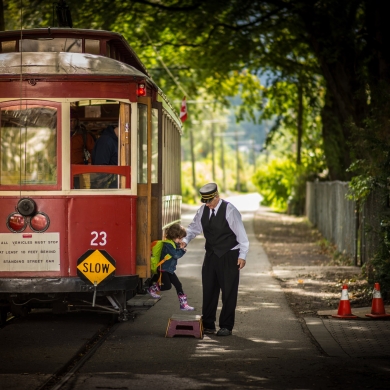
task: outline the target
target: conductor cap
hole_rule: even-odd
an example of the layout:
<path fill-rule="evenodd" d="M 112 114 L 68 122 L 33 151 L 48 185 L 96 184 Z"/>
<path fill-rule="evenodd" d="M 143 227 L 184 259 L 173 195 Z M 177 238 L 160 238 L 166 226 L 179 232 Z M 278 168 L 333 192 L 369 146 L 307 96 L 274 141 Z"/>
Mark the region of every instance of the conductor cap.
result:
<path fill-rule="evenodd" d="M 209 183 L 205 185 L 199 190 L 201 197 L 201 202 L 204 203 L 210 203 L 215 197 L 219 195 L 218 190 L 217 184 L 215 183 Z"/>

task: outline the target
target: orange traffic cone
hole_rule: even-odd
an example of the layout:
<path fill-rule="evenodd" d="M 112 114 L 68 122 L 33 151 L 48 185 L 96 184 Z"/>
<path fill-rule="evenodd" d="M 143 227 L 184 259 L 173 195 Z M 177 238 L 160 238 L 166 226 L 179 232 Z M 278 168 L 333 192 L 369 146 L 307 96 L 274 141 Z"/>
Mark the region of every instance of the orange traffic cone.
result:
<path fill-rule="evenodd" d="M 339 304 L 337 315 L 332 315 L 332 317 L 337 318 L 350 319 L 354 319 L 358 318 L 358 317 L 352 314 L 348 295 L 348 287 L 345 283 L 342 288 L 341 298 Z"/>
<path fill-rule="evenodd" d="M 379 282 L 374 284 L 373 296 L 371 314 L 366 314 L 367 317 L 376 318 L 383 318 L 390 317 L 390 314 L 386 314 L 383 300 L 381 296 L 380 290 L 380 286 Z"/>

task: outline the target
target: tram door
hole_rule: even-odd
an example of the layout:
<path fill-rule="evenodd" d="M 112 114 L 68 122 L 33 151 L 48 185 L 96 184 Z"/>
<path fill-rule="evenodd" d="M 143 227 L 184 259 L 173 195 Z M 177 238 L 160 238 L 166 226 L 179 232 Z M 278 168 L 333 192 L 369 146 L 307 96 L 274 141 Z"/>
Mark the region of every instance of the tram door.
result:
<path fill-rule="evenodd" d="M 151 278 L 150 262 L 151 246 L 151 242 L 157 239 L 161 239 L 161 228 L 162 224 L 161 209 L 161 168 L 161 153 L 159 153 L 159 140 L 161 137 L 161 126 L 162 104 L 157 102 L 152 103 L 150 98 L 141 96 L 138 101 L 137 140 L 137 153 L 138 157 L 137 174 L 137 193 L 138 197 L 137 204 L 137 273 L 140 278 Z"/>

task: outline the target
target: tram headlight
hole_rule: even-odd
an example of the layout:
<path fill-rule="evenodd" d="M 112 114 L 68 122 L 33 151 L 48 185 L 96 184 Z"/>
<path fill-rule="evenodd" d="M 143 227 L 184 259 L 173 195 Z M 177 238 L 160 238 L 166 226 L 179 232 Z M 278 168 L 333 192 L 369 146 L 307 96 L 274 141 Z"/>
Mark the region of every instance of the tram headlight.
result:
<path fill-rule="evenodd" d="M 139 84 L 138 83 L 137 96 L 146 96 L 146 85 L 143 83 Z"/>
<path fill-rule="evenodd" d="M 19 200 L 17 206 L 17 210 L 21 215 L 26 216 L 30 216 L 34 214 L 36 210 L 36 204 L 33 199 L 27 198 L 23 198 Z"/>
<path fill-rule="evenodd" d="M 13 232 L 18 233 L 24 231 L 27 225 L 27 221 L 25 217 L 20 214 L 21 213 L 14 212 L 8 216 L 7 223 L 6 223 L 9 230 Z"/>
<path fill-rule="evenodd" d="M 35 232 L 43 232 L 47 230 L 50 224 L 50 220 L 48 216 L 44 213 L 42 212 L 38 212 L 35 216 L 31 217 L 30 222 L 30 228 Z"/>

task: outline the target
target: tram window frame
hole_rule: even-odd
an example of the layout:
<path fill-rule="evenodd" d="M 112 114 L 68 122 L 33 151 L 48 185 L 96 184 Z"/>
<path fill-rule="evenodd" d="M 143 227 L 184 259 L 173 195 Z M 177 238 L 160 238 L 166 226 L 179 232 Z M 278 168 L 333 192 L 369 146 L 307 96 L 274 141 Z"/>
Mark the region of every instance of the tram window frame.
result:
<path fill-rule="evenodd" d="M 53 144 L 54 144 L 55 155 L 51 156 L 52 162 L 56 161 L 54 166 L 56 171 L 55 182 L 49 183 L 31 183 L 23 182 L 7 184 L 2 184 L 1 175 L 3 171 L 0 165 L 0 189 L 12 191 L 21 189 L 30 191 L 49 190 L 60 190 L 62 186 L 62 168 L 61 161 L 62 157 L 61 144 L 62 131 L 61 126 L 62 109 L 60 103 L 43 100 L 23 100 L 21 101 L 9 101 L 0 103 L 0 156 L 1 154 L 1 145 L 2 141 L 1 136 L 2 129 L 1 124 L 1 112 L 8 107 L 30 108 L 39 107 L 43 108 L 47 107 L 56 110 L 56 114 L 55 129 L 54 140 Z M 29 159 L 28 161 L 24 163 L 26 169 L 32 166 Z M 48 162 L 48 159 L 40 161 L 40 163 Z M 36 175 L 43 174 L 38 171 Z M 48 150 L 50 149 L 44 148 L 42 150 Z M 3 160 L 1 158 L 1 164 L 3 164 Z M 25 148 L 24 152 L 26 153 L 27 149 Z M 36 144 L 33 140 L 31 143 Z M 45 170 L 43 173 L 48 174 Z M 40 159 L 38 157 L 38 164 Z"/>
<path fill-rule="evenodd" d="M 159 119 L 158 114 L 159 116 L 158 109 L 156 108 L 152 108 L 152 142 L 151 144 L 152 148 L 151 165 L 152 163 L 151 170 L 151 183 L 158 183 L 159 164 L 158 163 L 158 131 Z"/>
<path fill-rule="evenodd" d="M 138 150 L 137 155 L 137 183 L 141 184 L 145 184 L 148 182 L 147 173 L 148 164 L 147 163 L 147 157 L 148 135 L 147 137 L 148 106 L 142 103 L 138 103 L 137 122 L 137 146 Z"/>

